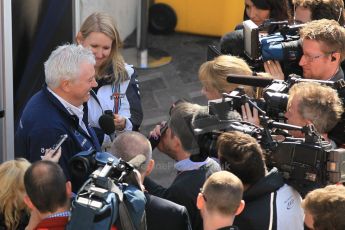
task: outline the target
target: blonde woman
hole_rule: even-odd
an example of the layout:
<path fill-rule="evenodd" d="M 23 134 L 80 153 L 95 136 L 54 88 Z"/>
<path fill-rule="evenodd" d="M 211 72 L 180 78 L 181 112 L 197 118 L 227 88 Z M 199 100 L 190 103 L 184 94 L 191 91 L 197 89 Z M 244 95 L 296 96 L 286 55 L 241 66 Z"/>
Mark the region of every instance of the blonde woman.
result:
<path fill-rule="evenodd" d="M 24 180 L 24 174 L 30 164 L 26 159 L 22 158 L 18 158 L 18 159 L 5 162 L 0 165 L 0 182 L 1 186 L 0 195 L 0 229 L 6 229 L 10 230 L 15 229 L 24 229 L 28 223 L 29 217 L 28 211 L 23 200 L 25 193 Z"/>
<path fill-rule="evenodd" d="M 244 75 L 251 76 L 255 74 L 251 69 L 247 63 L 241 58 L 235 56 L 225 55 L 221 55 L 210 61 L 208 61 L 202 64 L 199 70 L 199 78 L 203 86 L 202 92 L 208 100 L 212 100 L 222 98 L 222 93 L 229 93 L 239 87 L 243 87 L 245 92 L 248 96 L 252 98 L 256 98 L 260 97 L 259 93 L 256 93 L 253 87 L 249 86 L 240 85 L 232 83 L 227 82 L 227 77 L 232 74 L 239 75 Z M 246 106 L 242 106 L 242 116 L 243 120 L 251 122 L 258 124 L 258 112 L 255 108 L 252 113 L 250 109 L 248 104 L 244 105 Z M 261 76 L 271 76 L 266 73 L 256 73 L 256 75 Z"/>
<path fill-rule="evenodd" d="M 143 118 L 143 115 L 136 72 L 131 65 L 126 64 L 120 52 L 120 48 L 122 44 L 119 33 L 111 16 L 105 13 L 96 12 L 87 17 L 81 26 L 76 38 L 78 44 L 91 49 L 96 59 L 95 72 L 96 70 L 96 78 L 98 85 L 94 90 L 98 97 L 91 97 L 88 103 L 89 113 L 89 120 L 92 127 L 98 128 L 100 143 L 103 142 L 104 137 L 110 139 L 101 132 L 98 122 L 99 118 L 106 110 L 110 110 L 114 117 L 114 124 L 117 131 L 131 130 L 138 131 Z"/>

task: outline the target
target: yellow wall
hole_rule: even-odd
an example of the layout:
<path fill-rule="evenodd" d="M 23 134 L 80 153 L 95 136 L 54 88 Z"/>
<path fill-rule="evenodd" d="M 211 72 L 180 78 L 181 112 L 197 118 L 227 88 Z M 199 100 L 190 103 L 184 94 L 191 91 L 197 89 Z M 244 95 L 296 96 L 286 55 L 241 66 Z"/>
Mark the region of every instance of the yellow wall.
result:
<path fill-rule="evenodd" d="M 166 3 L 174 9 L 177 16 L 177 22 L 176 31 L 192 33 L 205 35 L 220 36 L 233 30 L 237 24 L 243 21 L 244 4 L 244 0 L 171 0 L 155 0 L 155 3 Z"/>

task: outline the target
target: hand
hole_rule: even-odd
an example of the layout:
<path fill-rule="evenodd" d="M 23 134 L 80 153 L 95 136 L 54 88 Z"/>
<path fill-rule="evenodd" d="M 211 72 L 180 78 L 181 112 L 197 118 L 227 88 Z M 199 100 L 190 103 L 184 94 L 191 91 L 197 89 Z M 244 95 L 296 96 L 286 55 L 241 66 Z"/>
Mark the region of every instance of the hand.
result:
<path fill-rule="evenodd" d="M 40 215 L 37 210 L 31 210 L 30 213 L 30 217 L 29 222 L 25 229 L 26 230 L 31 230 L 35 229 L 37 225 L 41 222 L 42 219 Z"/>
<path fill-rule="evenodd" d="M 160 133 L 161 128 L 165 126 L 166 125 L 166 121 L 162 121 L 158 126 L 157 124 L 151 132 L 150 130 L 149 136 L 155 138 L 157 140 L 161 135 L 161 131 Z"/>
<path fill-rule="evenodd" d="M 58 150 L 57 150 L 55 154 L 54 153 L 53 149 L 46 149 L 45 151 L 45 155 L 40 157 L 42 158 L 40 159 L 45 160 L 51 161 L 57 163 L 58 163 L 59 160 L 61 156 L 61 148 L 60 146 Z"/>
<path fill-rule="evenodd" d="M 283 72 L 280 64 L 279 61 L 271 60 L 264 62 L 264 66 L 265 72 L 269 73 L 275 79 L 279 80 L 283 80 L 285 79 L 284 74 Z"/>
<path fill-rule="evenodd" d="M 118 114 L 114 114 L 114 121 L 115 129 L 119 131 L 121 131 L 125 129 L 126 125 L 126 119 L 122 116 Z"/>
<path fill-rule="evenodd" d="M 241 106 L 242 113 L 242 117 L 243 121 L 246 121 L 252 123 L 259 126 L 260 122 L 258 114 L 258 110 L 255 108 L 253 108 L 253 112 L 252 112 L 248 103 L 244 103 L 246 104 Z"/>

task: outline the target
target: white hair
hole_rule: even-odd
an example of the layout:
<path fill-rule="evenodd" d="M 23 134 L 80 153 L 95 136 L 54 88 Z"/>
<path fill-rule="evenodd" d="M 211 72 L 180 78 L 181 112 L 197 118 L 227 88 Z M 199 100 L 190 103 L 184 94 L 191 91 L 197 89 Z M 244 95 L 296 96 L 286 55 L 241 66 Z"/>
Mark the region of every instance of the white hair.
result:
<path fill-rule="evenodd" d="M 59 86 L 61 80 L 72 80 L 76 79 L 79 75 L 80 65 L 85 62 L 95 65 L 95 58 L 91 50 L 87 48 L 84 48 L 80 45 L 71 44 L 67 44 L 57 47 L 51 54 L 48 59 L 44 64 L 45 70 L 45 80 L 47 85 L 51 88 L 55 88 Z"/>

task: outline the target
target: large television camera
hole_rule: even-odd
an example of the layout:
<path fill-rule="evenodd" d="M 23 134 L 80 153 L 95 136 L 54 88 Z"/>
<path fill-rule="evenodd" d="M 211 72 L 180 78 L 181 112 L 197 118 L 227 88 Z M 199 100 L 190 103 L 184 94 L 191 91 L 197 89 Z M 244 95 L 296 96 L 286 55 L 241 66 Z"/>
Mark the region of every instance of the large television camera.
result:
<path fill-rule="evenodd" d="M 308 126 L 304 127 L 300 127 L 274 121 L 265 115 L 261 117 L 261 122 L 263 128 L 247 122 L 236 120 L 226 120 L 226 114 L 230 111 L 226 111 L 229 107 L 229 102 L 224 99 L 219 102 L 217 106 L 215 102 L 210 104 L 209 108 L 210 116 L 197 119 L 193 119 L 193 129 L 199 145 L 201 153 L 216 157 L 217 153 L 216 144 L 218 136 L 222 133 L 228 131 L 239 131 L 248 134 L 257 139 L 260 144 L 267 154 L 267 167 L 277 167 L 288 183 L 294 187 L 303 195 L 312 188 L 340 182 L 345 182 L 345 149 L 332 149 L 329 143 L 322 140 L 321 136 L 313 130 L 313 128 Z M 305 138 L 294 138 L 284 131 L 289 129 L 300 130 L 305 134 Z M 285 138 L 282 140 L 274 138 L 278 135 Z M 248 103 L 255 104 L 252 100 L 248 99 Z"/>
<path fill-rule="evenodd" d="M 294 25 L 289 25 L 287 21 L 283 21 L 275 22 L 270 20 L 266 20 L 262 25 L 258 26 L 250 20 L 243 21 L 244 52 L 245 54 L 250 60 L 255 61 L 261 60 L 264 61 L 270 60 L 287 61 L 298 61 L 301 57 L 303 53 L 301 47 L 298 31 L 304 24 Z M 273 32 L 267 33 L 268 28 L 273 26 L 277 28 Z"/>
<path fill-rule="evenodd" d="M 130 202 L 126 202 L 126 196 L 135 197 L 138 202 L 142 201 L 144 207 L 145 201 L 145 197 L 140 188 L 140 183 L 135 170 L 135 165 L 139 166 L 146 160 L 143 155 L 136 156 L 132 161 L 128 162 L 116 158 L 110 154 L 105 152 L 98 152 L 91 150 L 82 152 L 72 157 L 69 163 L 71 175 L 73 177 L 84 178 L 91 170 L 92 172 L 90 176 L 80 189 L 72 203 L 72 214 L 67 229 L 111 229 L 112 225 L 116 224 L 124 229 L 138 229 L 137 226 L 140 221 L 134 220 L 127 208 Z"/>
<path fill-rule="evenodd" d="M 285 121 L 284 114 L 286 110 L 288 99 L 288 91 L 294 84 L 302 82 L 314 82 L 329 86 L 336 90 L 345 107 L 345 80 L 340 80 L 335 82 L 331 81 L 308 79 L 304 79 L 295 74 L 290 74 L 286 81 L 276 80 L 271 78 L 255 76 L 235 75 L 229 75 L 227 79 L 228 83 L 233 83 L 258 87 L 263 87 L 262 96 L 263 100 L 252 100 L 257 102 L 259 108 L 265 111 L 267 116 L 277 121 Z M 345 144 L 345 111 L 342 115 L 341 119 L 335 127 L 330 131 L 329 136 L 333 140 L 339 145 Z M 231 106 L 227 106 L 227 108 L 234 109 L 241 112 L 240 107 L 247 101 L 248 97 L 245 97 L 236 90 L 225 96 L 232 98 L 227 100 Z"/>

